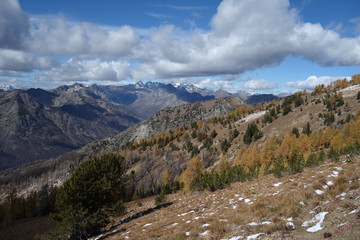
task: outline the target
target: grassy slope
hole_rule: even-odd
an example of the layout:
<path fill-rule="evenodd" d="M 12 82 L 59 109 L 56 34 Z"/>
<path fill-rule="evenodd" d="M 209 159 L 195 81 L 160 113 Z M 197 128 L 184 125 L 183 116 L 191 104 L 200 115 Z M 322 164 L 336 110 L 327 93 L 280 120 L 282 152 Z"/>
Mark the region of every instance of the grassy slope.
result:
<path fill-rule="evenodd" d="M 360 213 L 351 213 L 359 209 L 360 189 L 360 159 L 358 155 L 350 164 L 343 159 L 337 163 L 327 162 L 318 167 L 305 169 L 302 173 L 288 176 L 278 179 L 270 175 L 259 178 L 250 182 L 232 184 L 230 188 L 213 192 L 205 192 L 198 194 L 192 194 L 181 192 L 168 196 L 168 200 L 174 202 L 171 206 L 157 211 L 120 226 L 116 229 L 114 234 L 105 239 L 230 239 L 235 236 L 241 239 L 259 233 L 264 233 L 256 239 L 323 239 L 325 233 L 330 234 L 337 239 L 357 239 L 360 234 Z M 154 198 L 148 198 L 128 203 L 127 207 L 129 212 L 126 217 L 153 206 Z M 314 226 L 316 222 L 306 227 L 301 226 L 304 222 L 310 220 L 319 212 L 328 212 L 321 226 L 323 229 L 314 233 L 307 232 L 308 228 Z M 285 225 L 291 221 L 295 226 L 295 231 Z M 316 194 L 316 190 L 325 191 L 320 195 Z M 258 226 L 250 226 L 255 223 L 265 223 Z M 125 217 L 113 220 L 117 222 Z"/>

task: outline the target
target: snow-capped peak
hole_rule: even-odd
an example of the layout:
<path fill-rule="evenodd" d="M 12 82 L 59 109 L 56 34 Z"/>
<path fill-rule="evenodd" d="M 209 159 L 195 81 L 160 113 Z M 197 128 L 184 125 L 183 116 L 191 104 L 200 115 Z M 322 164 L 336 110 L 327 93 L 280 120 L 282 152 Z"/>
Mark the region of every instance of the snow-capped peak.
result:
<path fill-rule="evenodd" d="M 143 88 L 145 84 L 141 81 L 138 81 L 134 84 L 135 88 Z"/>
<path fill-rule="evenodd" d="M 4 85 L 0 85 L 0 90 L 7 91 L 11 91 L 16 89 L 12 86 L 8 84 L 2 84 Z"/>

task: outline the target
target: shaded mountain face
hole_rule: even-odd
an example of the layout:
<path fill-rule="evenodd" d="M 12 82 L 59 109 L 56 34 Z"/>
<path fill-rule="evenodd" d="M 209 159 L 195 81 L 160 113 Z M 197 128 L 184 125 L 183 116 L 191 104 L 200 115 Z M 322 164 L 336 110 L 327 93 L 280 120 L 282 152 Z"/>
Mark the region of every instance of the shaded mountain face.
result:
<path fill-rule="evenodd" d="M 112 135 L 127 128 L 132 125 L 141 120 L 128 111 L 119 107 L 101 100 L 97 100 L 93 98 L 84 99 L 76 103 L 64 100 L 62 104 L 58 104 L 62 95 L 39 89 L 30 89 L 25 91 L 18 90 L 0 93 L 0 130 L 2 134 L 0 136 L 0 170 L 21 165 L 31 162 L 50 158 L 78 148 L 89 142 Z"/>
<path fill-rule="evenodd" d="M 257 105 L 255 104 L 262 103 L 274 100 L 280 98 L 272 94 L 257 94 L 255 95 L 251 95 L 247 97 L 246 102 L 248 104 Z"/>
<path fill-rule="evenodd" d="M 78 148 L 92 141 L 108 137 L 124 130 L 138 122 L 149 117 L 162 109 L 188 103 L 213 99 L 215 96 L 203 96 L 196 92 L 189 93 L 185 88 L 177 88 L 170 84 L 154 83 L 149 82 L 145 84 L 140 83 L 123 86 L 100 86 L 96 85 L 86 86 L 79 84 L 59 87 L 50 91 L 36 89 L 4 91 L 0 93 L 0 129 L 1 133 L 0 140 L 0 171 L 9 168 L 36 161 L 52 158 Z"/>

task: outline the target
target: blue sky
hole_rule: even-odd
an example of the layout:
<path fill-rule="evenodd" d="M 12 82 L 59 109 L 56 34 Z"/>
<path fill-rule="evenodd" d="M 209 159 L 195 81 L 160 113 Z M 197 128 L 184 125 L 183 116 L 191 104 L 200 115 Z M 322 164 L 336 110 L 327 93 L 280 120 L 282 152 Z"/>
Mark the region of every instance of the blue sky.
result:
<path fill-rule="evenodd" d="M 310 89 L 318 84 L 328 83 L 342 77 L 349 77 L 360 72 L 360 2 L 352 0 L 230 0 L 195 1 L 185 0 L 180 1 L 158 0 L 110 0 L 100 1 L 78 0 L 74 1 L 22 0 L 3 0 L 0 4 L 0 84 L 9 84 L 24 88 L 31 87 L 52 88 L 57 86 L 76 82 L 104 84 L 124 84 L 139 80 L 146 81 L 179 82 L 195 84 L 200 87 L 217 90 L 221 88 L 233 92 L 240 90 L 270 93 L 290 92 L 302 89 Z"/>

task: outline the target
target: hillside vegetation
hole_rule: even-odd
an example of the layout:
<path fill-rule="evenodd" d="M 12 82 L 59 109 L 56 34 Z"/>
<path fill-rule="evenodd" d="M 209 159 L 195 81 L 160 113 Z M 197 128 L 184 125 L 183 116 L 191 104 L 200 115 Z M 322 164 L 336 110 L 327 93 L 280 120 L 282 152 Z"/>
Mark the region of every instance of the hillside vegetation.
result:
<path fill-rule="evenodd" d="M 317 213 L 316 218 L 303 225 L 319 224 L 318 229 L 327 213 L 331 212 L 329 202 L 334 201 L 344 192 L 348 195 L 353 189 L 357 194 L 359 188 L 357 171 L 352 171 L 352 167 L 358 169 L 360 145 L 360 75 L 354 75 L 351 80 L 339 80 L 328 86 L 317 86 L 312 93 L 298 92 L 290 97 L 252 106 L 242 106 L 223 115 L 194 121 L 177 128 L 168 129 L 163 133 L 127 142 L 112 151 L 118 155 L 123 156 L 126 169 L 127 180 L 122 193 L 105 205 L 116 206 L 121 194 L 125 194 L 124 200 L 135 200 L 158 194 L 157 205 L 166 202 L 166 195 L 182 189 L 185 193 L 190 191 L 203 192 L 209 198 L 197 199 L 190 194 L 192 208 L 189 212 L 198 214 L 194 219 L 198 220 L 204 218 L 203 231 L 193 226 L 186 233 L 184 226 L 174 227 L 181 224 L 175 221 L 154 226 L 152 238 L 162 237 L 166 239 L 170 236 L 159 229 L 176 229 L 178 239 L 219 239 L 223 238 L 240 239 L 253 233 L 260 237 L 272 236 L 279 238 L 286 232 L 290 232 L 299 226 L 299 220 L 307 217 L 301 208 L 302 203 L 309 209 L 324 205 Z M 250 187 L 248 193 L 240 187 L 235 187 L 237 200 L 228 196 L 225 200 L 231 201 L 231 209 L 236 213 L 231 221 L 219 216 L 228 212 L 220 196 L 227 192 L 234 193 L 232 189 L 226 190 L 227 187 L 233 187 L 235 182 L 242 182 Z M 280 185 L 287 181 L 286 188 L 289 191 L 280 198 L 276 197 L 279 193 L 269 196 L 261 186 L 275 177 L 280 179 Z M 314 174 L 319 184 L 312 183 L 313 188 L 312 193 L 308 192 L 306 180 L 299 182 L 304 174 Z M 179 119 L 186 111 L 167 109 L 164 117 Z M 179 193 L 168 198 L 181 208 L 185 203 L 190 204 L 189 199 L 181 201 Z M 330 183 L 328 177 L 321 177 L 322 173 L 331 171 L 331 167 L 338 167 L 334 181 Z M 99 231 L 101 224 L 93 226 L 83 234 L 76 237 L 89 236 Z M 212 208 L 212 203 L 223 211 L 207 212 L 207 218 L 199 213 L 205 213 L 201 208 Z M 141 239 L 142 233 L 131 231 L 119 238 L 127 236 L 133 239 Z M 247 223 L 248 219 L 235 216 L 252 212 L 256 221 Z M 349 200 L 349 207 L 342 207 L 350 212 L 358 210 L 359 205 Z M 224 227 L 214 223 L 221 220 L 232 222 Z M 3 209 L 12 209 L 11 201 L 3 204 Z M 69 185 L 70 177 L 60 190 L 65 192 Z M 256 186 L 246 182 L 255 178 L 260 190 Z M 290 198 L 290 191 L 300 194 Z M 102 197 L 95 198 L 91 201 L 100 202 Z M 9 218 L 5 210 L 3 214 L 5 219 Z M 324 166 L 324 172 L 320 170 L 317 166 Z M 210 201 L 205 207 L 202 201 Z M 13 201 L 20 201 L 13 195 Z M 240 200 L 241 204 L 232 204 Z M 339 174 L 345 167 L 344 174 Z M 80 168 L 89 162 L 85 161 Z M 179 214 L 185 216 L 186 211 Z M 335 164 L 330 164 L 329 159 Z M 252 199 L 249 194 L 257 199 Z"/>

